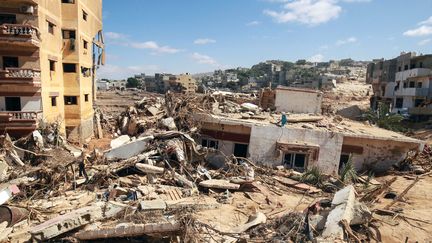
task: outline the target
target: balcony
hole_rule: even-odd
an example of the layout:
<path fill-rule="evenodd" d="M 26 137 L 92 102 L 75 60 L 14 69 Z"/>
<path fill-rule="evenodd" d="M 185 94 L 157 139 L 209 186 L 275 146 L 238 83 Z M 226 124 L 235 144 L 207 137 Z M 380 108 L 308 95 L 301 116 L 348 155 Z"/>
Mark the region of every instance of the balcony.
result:
<path fill-rule="evenodd" d="M 33 69 L 15 68 L 6 68 L 6 70 L 0 70 L 0 84 L 8 84 L 27 85 L 31 85 L 36 87 L 40 87 L 41 85 L 41 74 L 40 70 Z"/>
<path fill-rule="evenodd" d="M 30 25 L 14 24 L 4 24 L 0 26 L 0 45 L 5 45 L 13 47 L 27 47 L 36 48 L 40 47 L 40 43 L 39 32 L 37 28 Z"/>
<path fill-rule="evenodd" d="M 5 111 L 0 113 L 0 133 L 4 133 L 6 132 L 10 135 L 14 137 L 18 137 L 27 135 L 33 131 L 38 127 L 38 123 L 42 116 L 42 111 Z"/>
<path fill-rule="evenodd" d="M 431 69 L 423 68 L 417 68 L 413 69 L 399 72 L 396 73 L 396 81 L 404 81 L 410 78 L 418 77 L 427 76 L 431 74 Z"/>
<path fill-rule="evenodd" d="M 429 89 L 427 88 L 401 88 L 403 89 L 396 90 L 395 93 L 396 96 L 406 96 L 419 97 L 417 96 L 425 97 L 429 95 Z"/>

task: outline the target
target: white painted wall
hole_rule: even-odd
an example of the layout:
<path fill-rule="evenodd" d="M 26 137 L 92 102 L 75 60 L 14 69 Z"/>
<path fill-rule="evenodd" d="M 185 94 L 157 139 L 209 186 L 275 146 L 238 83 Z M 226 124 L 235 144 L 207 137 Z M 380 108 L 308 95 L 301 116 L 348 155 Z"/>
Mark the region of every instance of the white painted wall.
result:
<path fill-rule="evenodd" d="M 42 110 L 42 104 L 41 106 L 42 100 L 40 96 L 37 97 L 21 97 L 21 105 L 22 111 L 38 111 Z"/>
<path fill-rule="evenodd" d="M 308 113 L 321 114 L 322 94 L 314 92 L 306 92 L 291 90 L 280 89 L 276 89 L 276 96 L 275 103 L 276 111 L 282 112 L 301 113 Z"/>
<path fill-rule="evenodd" d="M 284 128 L 273 126 L 253 126 L 251 132 L 251 137 L 249 147 L 249 157 L 254 161 L 269 165 L 282 165 L 283 154 L 276 151 L 276 141 L 282 141 L 288 143 L 305 142 L 311 144 L 315 144 L 320 146 L 318 161 L 309 161 L 308 167 L 318 166 L 324 173 L 331 174 L 337 174 L 342 146 L 343 140 L 343 136 L 340 134 L 335 134 L 313 130 L 290 128 L 286 127 Z"/>

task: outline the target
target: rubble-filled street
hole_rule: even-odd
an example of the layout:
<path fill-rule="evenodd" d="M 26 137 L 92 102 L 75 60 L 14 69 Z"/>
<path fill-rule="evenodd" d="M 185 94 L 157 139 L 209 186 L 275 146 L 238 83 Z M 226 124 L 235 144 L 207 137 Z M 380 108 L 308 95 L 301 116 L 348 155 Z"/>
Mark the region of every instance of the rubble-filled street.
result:
<path fill-rule="evenodd" d="M 248 157 L 224 153 L 223 141 L 208 140 L 209 118 L 227 122 L 226 128 L 240 121 L 252 125 L 252 134 L 256 126 L 283 129 L 296 129 L 354 136 L 358 128 L 365 137 L 370 130 L 375 132 L 374 139 L 381 139 L 379 133 L 384 131 L 334 114 L 320 115 L 289 115 L 287 124 L 278 124 L 282 113 L 268 111 L 259 107 L 260 99 L 245 94 L 217 93 L 185 95 L 169 93 L 164 96 L 126 91 L 101 95 L 95 117 L 95 138 L 82 145 L 68 143 L 58 132 L 57 124 L 46 124 L 25 137 L 14 140 L 7 135 L 1 137 L 0 186 L 0 242 L 53 241 L 71 242 L 115 239 L 128 241 L 163 242 L 331 242 L 339 241 L 358 242 L 431 241 L 432 215 L 428 202 L 432 199 L 428 192 L 432 186 L 431 169 L 432 152 L 427 145 L 418 151 L 409 151 L 400 162 L 385 171 L 375 172 L 374 168 L 367 170 L 356 170 L 350 161 L 337 173 L 324 173 L 320 166 L 306 168 L 302 173 L 290 168 L 285 164 L 271 164 Z M 416 142 L 395 133 L 391 137 L 407 144 Z M 123 103 L 105 99 L 106 95 L 122 97 Z M 217 136 L 229 138 L 230 134 L 217 133 Z"/>

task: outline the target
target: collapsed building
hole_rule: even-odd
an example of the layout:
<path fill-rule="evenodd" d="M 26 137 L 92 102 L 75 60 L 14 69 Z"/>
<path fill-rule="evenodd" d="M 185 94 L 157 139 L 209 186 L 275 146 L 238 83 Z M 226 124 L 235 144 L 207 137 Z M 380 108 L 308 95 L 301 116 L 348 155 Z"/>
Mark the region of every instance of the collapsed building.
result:
<path fill-rule="evenodd" d="M 233 154 L 238 157 L 245 157 L 257 162 L 271 166 L 283 165 L 288 168 L 303 172 L 312 167 L 317 167 L 327 174 L 337 175 L 339 170 L 351 159 L 356 169 L 360 171 L 372 169 L 376 171 L 386 171 L 394 164 L 403 160 L 410 150 L 421 151 L 424 145 L 422 141 L 414 139 L 386 130 L 354 121 L 344 120 L 340 117 L 329 118 L 320 115 L 322 94 L 318 91 L 278 87 L 275 91 L 275 108 L 277 112 L 291 112 L 288 116 L 288 124 L 284 126 L 280 125 L 281 114 L 259 114 L 258 107 L 255 107 L 250 111 L 251 115 L 237 114 L 197 114 L 197 120 L 202 121 L 201 134 L 202 132 L 201 145 L 218 148 L 223 154 Z"/>

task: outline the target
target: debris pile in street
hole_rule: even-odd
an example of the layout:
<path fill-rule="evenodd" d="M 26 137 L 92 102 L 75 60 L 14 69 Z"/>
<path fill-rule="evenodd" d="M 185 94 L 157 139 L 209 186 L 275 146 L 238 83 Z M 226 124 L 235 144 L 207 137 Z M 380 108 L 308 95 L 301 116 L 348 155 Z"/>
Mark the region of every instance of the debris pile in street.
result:
<path fill-rule="evenodd" d="M 275 168 L 259 165 L 245 158 L 239 158 L 232 155 L 225 156 L 222 167 L 210 162 L 209 157 L 220 152 L 215 148 L 206 148 L 196 143 L 200 124 L 192 118 L 196 112 L 225 113 L 239 113 L 251 116 L 259 116 L 263 111 L 254 104 L 253 97 L 240 97 L 219 95 L 181 96 L 168 93 L 165 97 L 145 97 L 115 118 L 106 117 L 101 111 L 97 111 L 103 132 L 114 136 L 107 151 L 89 150 L 69 144 L 60 135 L 55 125 L 46 126 L 21 139 L 13 141 L 7 135 L 0 137 L 0 222 L 0 241 L 17 241 L 78 240 L 82 241 L 118 238 L 154 239 L 178 242 L 234 242 L 251 240 L 264 242 L 273 241 L 305 241 L 314 239 L 359 241 L 379 240 L 379 230 L 370 209 L 374 201 L 385 196 L 392 183 L 380 183 L 370 178 L 346 181 L 326 176 L 323 182 L 317 183 L 305 179 L 304 174 L 279 166 Z M 376 212 L 395 212 L 389 207 Z M 404 195 L 400 194 L 395 200 L 399 201 Z"/>

